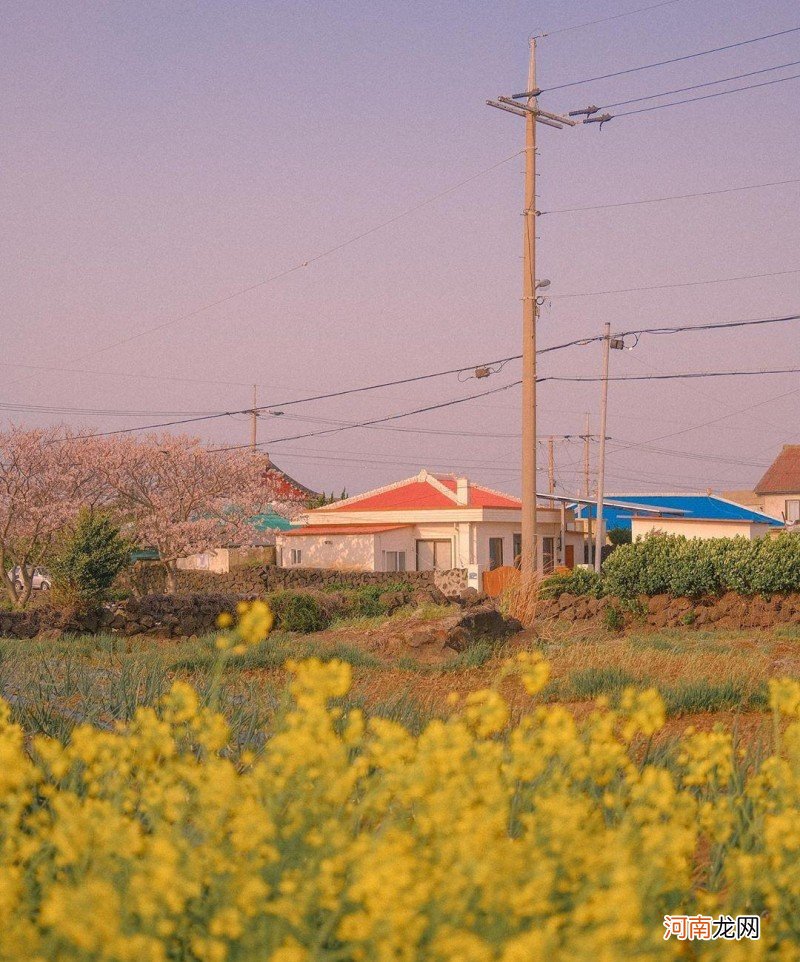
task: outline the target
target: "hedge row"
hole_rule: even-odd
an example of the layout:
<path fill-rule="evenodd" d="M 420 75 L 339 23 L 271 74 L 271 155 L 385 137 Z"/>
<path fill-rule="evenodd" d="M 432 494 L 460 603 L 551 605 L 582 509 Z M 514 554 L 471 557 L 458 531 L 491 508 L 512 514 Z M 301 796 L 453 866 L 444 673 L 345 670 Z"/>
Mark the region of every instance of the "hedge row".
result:
<path fill-rule="evenodd" d="M 776 537 L 751 541 L 742 537 L 701 540 L 678 535 L 653 535 L 632 544 L 617 547 L 604 563 L 601 578 L 583 569 L 578 569 L 569 575 L 546 580 L 543 586 L 544 595 L 552 597 L 565 592 L 597 596 L 608 595 L 628 599 L 643 595 L 669 594 L 674 596 L 697 597 L 732 591 L 745 595 L 782 593 L 800 591 L 800 536 L 784 533 Z"/>

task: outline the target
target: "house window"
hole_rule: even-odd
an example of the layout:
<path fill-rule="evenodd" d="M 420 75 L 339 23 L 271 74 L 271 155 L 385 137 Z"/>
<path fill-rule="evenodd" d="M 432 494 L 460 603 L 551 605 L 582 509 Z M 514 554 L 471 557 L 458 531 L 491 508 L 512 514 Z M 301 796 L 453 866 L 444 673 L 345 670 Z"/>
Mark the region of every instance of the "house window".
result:
<path fill-rule="evenodd" d="M 785 516 L 787 522 L 795 522 L 800 521 L 800 499 L 785 500 Z"/>
<path fill-rule="evenodd" d="M 416 543 L 416 571 L 448 570 L 452 568 L 452 545 L 450 540 L 436 540 L 418 539 Z"/>
<path fill-rule="evenodd" d="M 302 549 L 291 548 L 290 561 L 291 565 L 300 565 L 302 562 Z"/>
<path fill-rule="evenodd" d="M 516 568 L 521 568 L 522 539 L 521 533 L 513 533 L 513 563 Z"/>
<path fill-rule="evenodd" d="M 499 537 L 489 537 L 489 569 L 493 570 L 503 565 L 503 538 Z"/>
<path fill-rule="evenodd" d="M 384 561 L 383 570 L 389 572 L 406 572 L 406 551 L 383 551 L 383 557 Z"/>
<path fill-rule="evenodd" d="M 554 569 L 554 555 L 555 539 L 552 537 L 542 537 L 543 555 L 543 570 L 544 574 L 552 574 Z"/>

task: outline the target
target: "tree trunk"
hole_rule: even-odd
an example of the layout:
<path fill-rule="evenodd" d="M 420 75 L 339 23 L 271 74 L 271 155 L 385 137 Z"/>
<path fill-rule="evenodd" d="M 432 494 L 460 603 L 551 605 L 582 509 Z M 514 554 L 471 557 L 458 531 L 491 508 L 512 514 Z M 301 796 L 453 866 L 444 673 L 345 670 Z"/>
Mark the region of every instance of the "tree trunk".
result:
<path fill-rule="evenodd" d="M 166 593 L 169 595 L 174 595 L 177 590 L 177 574 L 176 563 L 173 561 L 166 561 L 164 565 L 166 573 Z"/>

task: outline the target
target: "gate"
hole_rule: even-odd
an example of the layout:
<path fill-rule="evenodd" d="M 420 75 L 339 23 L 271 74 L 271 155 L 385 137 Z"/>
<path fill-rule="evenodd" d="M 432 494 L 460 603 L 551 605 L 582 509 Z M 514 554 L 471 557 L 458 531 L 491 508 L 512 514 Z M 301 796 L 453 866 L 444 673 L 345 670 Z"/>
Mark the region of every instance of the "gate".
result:
<path fill-rule="evenodd" d="M 501 596 L 507 588 L 518 582 L 520 573 L 516 568 L 508 566 L 501 566 L 492 570 L 483 571 L 482 582 L 483 592 L 491 597 L 497 598 Z"/>

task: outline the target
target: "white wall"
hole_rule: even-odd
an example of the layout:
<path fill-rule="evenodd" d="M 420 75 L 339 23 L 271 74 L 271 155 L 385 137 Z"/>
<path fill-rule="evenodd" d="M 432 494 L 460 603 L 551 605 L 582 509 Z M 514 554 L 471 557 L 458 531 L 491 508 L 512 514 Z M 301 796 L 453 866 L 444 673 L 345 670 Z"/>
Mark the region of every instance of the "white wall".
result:
<path fill-rule="evenodd" d="M 771 529 L 771 525 L 744 521 L 738 522 L 720 521 L 711 519 L 707 520 L 670 519 L 662 518 L 656 519 L 632 518 L 632 535 L 633 539 L 655 533 L 683 535 L 689 538 L 709 539 L 714 538 L 732 538 L 738 536 L 753 540 L 766 536 Z"/>
<path fill-rule="evenodd" d="M 383 551 L 406 551 L 406 570 L 414 570 L 415 562 L 415 543 L 413 529 L 409 527 L 380 533 L 375 536 L 375 570 L 385 570 Z"/>
<path fill-rule="evenodd" d="M 282 567 L 307 567 L 336 568 L 340 570 L 355 570 L 370 571 L 375 570 L 375 534 L 363 534 L 361 535 L 341 535 L 277 536 L 278 546 L 282 551 L 280 563 Z M 299 549 L 302 555 L 300 565 L 291 565 L 291 549 Z"/>

